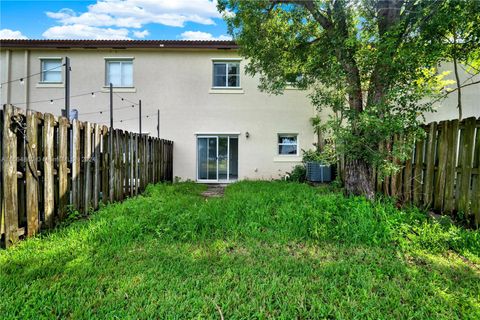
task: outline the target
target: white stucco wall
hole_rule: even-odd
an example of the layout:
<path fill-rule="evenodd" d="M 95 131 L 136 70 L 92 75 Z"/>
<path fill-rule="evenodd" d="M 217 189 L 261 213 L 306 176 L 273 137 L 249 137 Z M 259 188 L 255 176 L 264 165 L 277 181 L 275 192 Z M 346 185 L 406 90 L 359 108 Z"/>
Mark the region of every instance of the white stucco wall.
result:
<path fill-rule="evenodd" d="M 109 109 L 109 95 L 104 86 L 106 57 L 133 57 L 134 90 L 118 90 L 119 95 L 133 101 L 142 100 L 143 115 L 152 114 L 149 118 L 142 120 L 142 130 L 156 136 L 156 113 L 159 108 L 161 115 L 160 125 L 161 137 L 174 141 L 174 175 L 186 179 L 196 179 L 196 133 L 239 133 L 239 179 L 272 179 L 280 177 L 301 161 L 301 156 L 278 156 L 277 151 L 277 133 L 298 133 L 299 149 L 311 149 L 316 137 L 308 120 L 314 115 L 315 111 L 304 91 L 286 90 L 284 95 L 273 96 L 257 90 L 258 80 L 244 74 L 245 61 L 241 60 L 241 91 L 234 93 L 212 92 L 212 59 L 239 58 L 235 50 L 151 49 L 50 49 L 10 49 L 10 69 L 7 64 L 7 50 L 1 49 L 0 54 L 0 77 L 2 82 L 40 72 L 40 57 L 71 57 L 71 96 L 101 90 L 105 92 L 71 99 L 71 107 L 80 110 L 80 120 L 109 124 L 109 112 L 81 115 L 87 113 Z M 24 86 L 17 82 L 1 86 L 0 95 L 1 104 L 11 103 L 24 108 L 28 105 L 32 109 L 59 115 L 64 105 L 64 101 L 29 103 L 34 101 L 55 99 L 64 97 L 64 87 L 41 87 L 38 75 L 24 81 Z M 427 122 L 458 118 L 456 92 L 436 105 L 437 112 L 425 114 Z M 476 85 L 463 89 L 463 117 L 480 117 L 480 86 Z M 115 120 L 138 118 L 138 107 L 115 111 Z M 116 127 L 138 133 L 138 119 L 115 123 Z M 115 108 L 130 105 L 114 95 Z M 462 81 L 467 76 L 462 71 Z M 452 67 L 447 64 L 444 69 Z M 250 136 L 247 140 L 246 131 Z M 448 77 L 454 77 L 452 72 Z M 325 112 L 321 117 L 326 118 Z"/>
<path fill-rule="evenodd" d="M 301 156 L 277 156 L 277 133 L 298 133 L 299 148 L 304 149 L 312 148 L 315 138 L 309 119 L 313 116 L 315 111 L 304 91 L 288 90 L 282 96 L 273 96 L 257 90 L 258 80 L 244 75 L 245 60 L 241 60 L 241 93 L 212 93 L 212 59 L 217 59 L 238 57 L 236 51 L 206 50 L 143 50 L 137 49 L 115 50 L 29 50 L 29 70 L 25 69 L 27 59 L 24 50 L 11 50 L 11 80 L 40 71 L 40 57 L 60 57 L 69 56 L 71 60 L 71 96 L 92 91 L 102 90 L 105 77 L 105 57 L 134 57 L 133 68 L 135 92 L 117 92 L 121 96 L 134 101 L 142 99 L 142 114 L 155 114 L 142 122 L 143 131 L 156 136 L 156 112 L 160 109 L 160 125 L 161 137 L 174 140 L 174 175 L 186 179 L 196 179 L 196 133 L 239 133 L 239 179 L 277 179 L 301 160 Z M 3 85 L 1 95 L 2 103 L 12 103 L 25 108 L 26 96 L 30 102 L 64 97 L 64 88 L 39 87 L 39 76 L 35 76 L 21 85 L 17 82 L 11 84 L 11 95 L 7 102 L 8 85 Z M 109 112 L 86 115 L 80 113 L 109 109 L 109 93 L 96 93 L 95 99 L 90 96 L 71 98 L 71 107 L 80 110 L 79 120 L 109 124 Z M 29 108 L 59 115 L 65 103 L 61 100 L 53 103 L 30 103 Z M 115 120 L 138 117 L 138 108 L 115 111 Z M 116 127 L 138 132 L 138 119 L 121 123 L 115 122 Z M 6 50 L 1 50 L 1 81 L 6 81 Z M 115 96 L 114 107 L 129 105 Z M 245 132 L 249 132 L 249 139 L 246 138 Z"/>
<path fill-rule="evenodd" d="M 456 91 L 451 93 L 444 99 L 439 102 L 435 105 L 435 112 L 427 113 L 425 115 L 426 123 L 445 120 L 458 119 L 459 115 L 458 108 L 458 92 Z M 470 117 L 480 117 L 480 84 L 476 84 L 462 88 L 462 118 L 464 119 Z M 471 75 L 464 71 L 464 66 L 459 66 L 459 75 L 461 83 L 466 83 L 480 81 L 480 75 L 477 75 L 471 79 Z M 440 69 L 440 71 L 447 71 L 451 72 L 444 78 L 447 80 L 455 80 L 455 75 L 453 71 L 453 64 L 449 63 L 444 65 Z M 455 88 L 457 84 L 449 85 L 450 88 Z"/>

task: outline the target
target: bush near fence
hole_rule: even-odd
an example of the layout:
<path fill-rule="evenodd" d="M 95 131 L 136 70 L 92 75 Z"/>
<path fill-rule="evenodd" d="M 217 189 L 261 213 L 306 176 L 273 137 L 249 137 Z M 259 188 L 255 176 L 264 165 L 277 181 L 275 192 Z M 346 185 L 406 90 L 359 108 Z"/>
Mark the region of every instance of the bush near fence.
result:
<path fill-rule="evenodd" d="M 448 214 L 466 220 L 477 228 L 480 223 L 480 118 L 471 117 L 460 121 L 456 120 L 433 122 L 424 126 L 426 133 L 426 138 L 416 142 L 411 159 L 402 164 L 402 169 L 395 175 L 382 180 L 375 176 L 375 188 L 377 192 L 394 197 L 404 203 L 412 204 L 444 214 Z M 396 143 L 402 143 L 402 138 L 395 137 L 390 141 L 385 143 L 382 147 L 392 148 Z M 343 176 L 343 167 L 344 161 L 339 161 L 341 176 Z"/>
<path fill-rule="evenodd" d="M 133 196 L 144 190 L 147 184 L 172 180 L 173 142 L 117 129 L 111 131 L 107 126 L 74 120 L 70 121 L 64 117 L 57 117 L 51 114 L 19 109 L 10 105 L 5 105 L 0 116 L 2 130 L 0 139 L 2 160 L 0 186 L 1 219 L 0 224 L 3 243 L 8 247 L 16 243 L 21 238 L 35 235 L 42 229 L 52 228 L 66 217 L 67 212 L 72 209 L 87 213 L 98 208 L 101 203 L 120 201 L 129 196 Z"/>

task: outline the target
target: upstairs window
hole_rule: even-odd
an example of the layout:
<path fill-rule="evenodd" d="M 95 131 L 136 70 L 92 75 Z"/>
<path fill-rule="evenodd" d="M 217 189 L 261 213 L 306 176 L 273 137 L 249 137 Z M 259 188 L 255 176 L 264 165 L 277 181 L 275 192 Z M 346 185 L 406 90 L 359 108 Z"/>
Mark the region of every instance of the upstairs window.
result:
<path fill-rule="evenodd" d="M 213 87 L 222 88 L 240 88 L 240 71 L 239 73 L 240 66 L 240 62 L 219 62 L 213 62 Z"/>
<path fill-rule="evenodd" d="M 105 85 L 109 86 L 111 82 L 114 87 L 133 87 L 133 64 L 132 60 L 106 60 L 106 81 Z"/>
<path fill-rule="evenodd" d="M 62 60 L 60 59 L 54 58 L 56 59 L 41 59 L 41 82 L 44 83 L 61 83 L 62 81 Z"/>
<path fill-rule="evenodd" d="M 281 155 L 298 155 L 298 144 L 297 135 L 295 134 L 279 134 L 278 137 L 278 154 Z"/>

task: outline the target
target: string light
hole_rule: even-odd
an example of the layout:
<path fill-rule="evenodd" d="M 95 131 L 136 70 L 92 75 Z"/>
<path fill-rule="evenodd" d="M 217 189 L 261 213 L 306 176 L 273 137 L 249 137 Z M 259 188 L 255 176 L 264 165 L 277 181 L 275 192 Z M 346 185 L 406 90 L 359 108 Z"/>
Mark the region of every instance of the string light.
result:
<path fill-rule="evenodd" d="M 92 92 L 91 94 L 92 98 L 95 98 L 95 92 Z"/>
<path fill-rule="evenodd" d="M 63 100 L 66 98 L 64 97 L 59 97 L 61 98 L 56 98 L 44 100 L 32 101 L 28 103 L 31 104 L 46 102 L 61 100 Z M 70 98 L 74 98 L 82 96 L 90 95 L 93 93 L 90 90 L 89 92 L 75 95 L 71 95 Z M 18 103 L 13 103 L 11 104 L 18 105 L 24 105 L 27 103 L 25 102 L 16 102 Z M 93 94 L 98 93 L 102 91 L 100 91 L 94 91 Z"/>
<path fill-rule="evenodd" d="M 63 66 L 65 66 L 65 64 L 60 65 L 62 66 L 56 66 L 49 69 L 44 70 L 39 72 L 28 75 L 25 76 L 20 78 L 11 80 L 4 82 L 3 81 L 0 85 L 2 85 L 19 81 L 21 85 L 25 81 L 23 80 L 49 71 L 60 68 Z"/>
<path fill-rule="evenodd" d="M 54 100 L 52 98 L 50 101 L 50 104 L 54 105 L 52 104 L 54 104 Z"/>
<path fill-rule="evenodd" d="M 96 111 L 90 112 L 79 113 L 81 114 L 79 115 L 90 115 L 100 113 L 98 114 L 103 114 L 103 112 L 107 112 L 111 110 L 109 109 L 105 109 Z M 128 106 L 123 106 L 115 108 L 113 108 L 113 110 L 117 110 L 128 109 L 135 107 L 134 105 L 126 105 Z"/>
<path fill-rule="evenodd" d="M 117 93 L 115 93 L 116 96 L 122 99 L 121 100 L 121 101 L 125 101 L 131 103 L 135 105 L 139 105 L 139 103 L 135 102 L 121 96 Z"/>
<path fill-rule="evenodd" d="M 138 117 L 134 117 L 136 118 L 132 118 L 117 120 L 113 122 L 118 122 L 122 123 L 128 121 L 134 120 L 138 120 L 140 118 Z M 151 114 L 142 116 L 142 118 L 150 118 L 148 117 L 153 116 L 157 114 L 155 113 L 156 114 Z"/>
<path fill-rule="evenodd" d="M 24 85 L 24 79 L 22 78 L 19 80 L 21 85 Z"/>

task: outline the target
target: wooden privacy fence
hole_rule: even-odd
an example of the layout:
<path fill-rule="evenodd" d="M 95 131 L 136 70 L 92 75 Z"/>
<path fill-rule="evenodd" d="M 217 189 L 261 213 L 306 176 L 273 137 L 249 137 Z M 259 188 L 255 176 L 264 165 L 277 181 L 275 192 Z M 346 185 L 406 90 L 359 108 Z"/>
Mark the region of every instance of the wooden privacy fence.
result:
<path fill-rule="evenodd" d="M 129 196 L 133 196 L 144 190 L 147 184 L 163 181 L 172 181 L 173 142 L 117 129 L 110 131 L 107 126 L 74 120 L 70 122 L 67 118 L 23 110 L 8 105 L 3 108 L 1 137 L 2 157 L 0 193 L 2 209 L 1 214 L 1 234 L 7 247 L 15 243 L 23 236 L 33 236 L 42 229 L 51 227 L 65 218 L 68 211 L 74 209 L 87 213 L 98 208 L 100 203 L 120 201 Z"/>
<path fill-rule="evenodd" d="M 402 169 L 395 175 L 382 180 L 376 177 L 375 191 L 394 197 L 405 203 L 411 203 L 424 208 L 431 209 L 444 214 L 456 214 L 460 212 L 471 222 L 478 227 L 480 223 L 480 120 L 473 117 L 460 121 L 456 120 L 433 122 L 424 126 L 426 133 L 426 139 L 416 142 L 411 158 L 402 164 Z M 389 149 L 398 143 L 402 140 L 396 137 L 388 145 Z"/>

